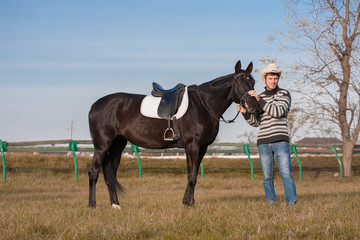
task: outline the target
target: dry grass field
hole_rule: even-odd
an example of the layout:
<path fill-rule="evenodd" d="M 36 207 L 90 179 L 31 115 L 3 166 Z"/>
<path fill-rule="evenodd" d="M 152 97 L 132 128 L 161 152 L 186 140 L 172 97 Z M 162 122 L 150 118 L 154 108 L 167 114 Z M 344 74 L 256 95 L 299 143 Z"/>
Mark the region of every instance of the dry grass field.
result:
<path fill-rule="evenodd" d="M 246 159 L 204 159 L 205 176 L 203 180 L 199 175 L 195 193 L 195 207 L 182 206 L 182 199 L 186 185 L 186 164 L 184 159 L 142 159 L 143 179 L 139 179 L 139 173 L 136 158 L 124 158 L 121 163 L 118 178 L 128 192 L 120 198 L 121 210 L 114 210 L 110 208 L 108 193 L 101 173 L 97 186 L 97 209 L 88 209 L 88 181 L 87 172 L 91 159 L 87 157 L 78 157 L 79 178 L 75 181 L 73 161 L 71 157 L 48 155 L 37 156 L 18 154 L 6 154 L 8 172 L 6 181 L 0 180 L 0 239 L 360 239 L 360 174 L 356 172 L 354 178 L 342 178 L 333 175 L 339 171 L 335 158 L 301 158 L 303 167 L 303 178 L 300 182 L 296 162 L 293 163 L 298 195 L 298 204 L 290 209 L 284 202 L 282 182 L 277 173 L 275 183 L 279 201 L 276 205 L 270 206 L 266 204 L 262 185 L 262 177 L 258 160 L 254 158 L 255 176 L 251 181 L 249 164 Z M 355 168 L 360 166 L 360 160 L 358 156 L 354 161 Z"/>

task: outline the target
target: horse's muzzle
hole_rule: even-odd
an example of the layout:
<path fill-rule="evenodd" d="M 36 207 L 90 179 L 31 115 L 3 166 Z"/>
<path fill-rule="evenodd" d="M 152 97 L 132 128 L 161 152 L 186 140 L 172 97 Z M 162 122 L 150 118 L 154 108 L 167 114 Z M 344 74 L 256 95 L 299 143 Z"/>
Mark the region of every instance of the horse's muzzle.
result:
<path fill-rule="evenodd" d="M 243 99 L 241 99 L 239 103 L 241 106 L 246 108 L 246 101 Z"/>

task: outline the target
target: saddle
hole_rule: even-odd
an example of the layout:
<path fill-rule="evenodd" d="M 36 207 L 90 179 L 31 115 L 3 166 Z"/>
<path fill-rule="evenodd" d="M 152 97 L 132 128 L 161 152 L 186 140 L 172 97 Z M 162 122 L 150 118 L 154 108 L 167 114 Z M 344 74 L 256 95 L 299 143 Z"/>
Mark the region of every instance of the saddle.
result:
<path fill-rule="evenodd" d="M 168 127 L 164 133 L 164 141 L 175 141 L 179 139 L 181 135 L 175 133 L 171 126 L 171 120 L 175 121 L 176 117 L 174 117 L 178 110 L 184 94 L 185 85 L 180 83 L 174 87 L 170 89 L 164 89 L 162 86 L 155 82 L 153 82 L 153 89 L 151 93 L 153 97 L 162 97 L 157 111 L 159 117 L 168 120 Z"/>
<path fill-rule="evenodd" d="M 151 93 L 153 97 L 161 97 L 160 105 L 159 105 L 158 109 L 158 113 L 159 117 L 169 119 L 167 118 L 172 118 L 176 113 L 178 109 L 182 99 L 184 93 L 185 85 L 180 83 L 178 84 L 174 87 L 170 89 L 164 89 L 162 86 L 155 82 L 153 82 L 153 89 Z"/>

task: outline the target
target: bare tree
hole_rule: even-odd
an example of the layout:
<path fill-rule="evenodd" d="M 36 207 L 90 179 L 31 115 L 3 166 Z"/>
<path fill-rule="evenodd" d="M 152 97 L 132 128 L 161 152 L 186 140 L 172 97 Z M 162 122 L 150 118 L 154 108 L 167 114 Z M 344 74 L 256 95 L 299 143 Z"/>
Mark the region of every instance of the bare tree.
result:
<path fill-rule="evenodd" d="M 288 30 L 282 33 L 283 38 L 279 41 L 287 52 L 296 53 L 297 58 L 293 60 L 291 64 L 281 64 L 287 71 L 290 78 L 295 80 L 291 83 L 301 95 L 302 103 L 299 107 L 308 117 L 312 119 L 313 127 L 323 127 L 323 129 L 330 129 L 335 128 L 341 136 L 343 145 L 343 154 L 344 176 L 352 176 L 351 168 L 354 146 L 358 138 L 360 127 L 360 71 L 359 67 L 360 59 L 360 32 L 359 28 L 360 10 L 360 0 L 285 0 L 285 4 L 288 14 L 286 22 L 289 26 Z"/>
<path fill-rule="evenodd" d="M 291 108 L 291 110 L 288 115 L 288 122 L 289 134 L 290 142 L 293 142 L 294 139 L 296 134 L 305 126 L 307 121 L 308 121 L 308 117 L 304 115 L 302 115 L 301 111 L 299 108 L 293 107 L 295 108 Z"/>
<path fill-rule="evenodd" d="M 244 143 L 252 144 L 256 144 L 256 137 L 257 133 L 255 131 L 251 131 L 245 130 L 245 132 L 241 135 L 239 135 L 236 137 L 242 139 L 239 141 L 244 141 Z"/>

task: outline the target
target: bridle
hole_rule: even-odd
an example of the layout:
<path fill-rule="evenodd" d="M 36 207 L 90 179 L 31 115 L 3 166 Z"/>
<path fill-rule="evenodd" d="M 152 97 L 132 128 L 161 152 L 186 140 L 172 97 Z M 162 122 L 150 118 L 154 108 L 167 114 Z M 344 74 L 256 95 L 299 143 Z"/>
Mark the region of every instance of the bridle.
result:
<path fill-rule="evenodd" d="M 239 103 L 241 106 L 246 108 L 246 103 L 245 96 L 248 95 L 248 91 L 244 93 L 241 97 L 239 101 Z M 234 90 L 235 86 L 234 86 L 236 81 L 234 80 L 233 80 L 231 92 L 233 100 L 234 99 L 235 99 L 234 93 L 235 95 Z M 242 73 L 237 74 L 239 75 Z M 254 90 L 253 87 L 252 90 Z M 234 79 L 236 78 L 235 76 Z"/>
<path fill-rule="evenodd" d="M 241 106 L 246 108 L 246 101 L 244 97 L 249 94 L 248 93 L 247 91 L 246 93 L 244 93 L 240 99 L 239 103 Z"/>
<path fill-rule="evenodd" d="M 216 117 L 214 113 L 207 107 L 203 101 L 203 99 L 201 98 L 199 86 L 197 86 L 196 92 L 200 99 L 201 103 L 203 106 L 209 113 L 212 117 L 219 121 L 221 121 L 227 124 L 232 123 L 234 123 L 236 118 L 237 118 L 240 112 L 237 112 L 236 116 L 231 120 L 225 120 L 223 116 L 220 116 L 220 118 Z M 240 99 L 240 103 L 239 104 L 244 107 L 245 107 L 246 104 L 246 100 L 243 98 L 249 93 L 247 92 L 245 93 L 244 93 Z M 234 93 L 233 88 L 234 90 L 234 85 L 235 81 L 233 79 L 232 87 L 231 91 L 233 96 L 232 98 L 234 99 Z"/>
<path fill-rule="evenodd" d="M 234 123 L 235 121 L 235 120 L 239 114 L 239 112 L 237 112 L 236 116 L 231 120 L 225 120 L 223 116 L 219 117 L 221 118 L 216 117 L 214 113 L 206 106 L 201 97 L 200 92 L 199 86 L 197 86 L 196 92 L 200 99 L 201 103 L 205 109 L 209 112 L 212 117 L 219 121 L 220 121 L 224 122 L 228 124 L 230 123 Z"/>

